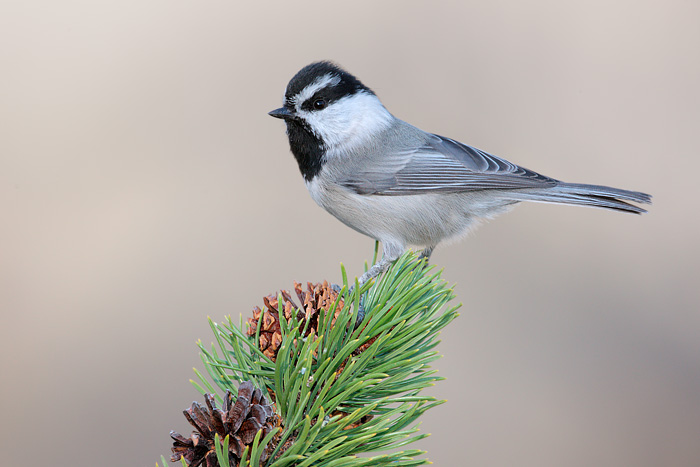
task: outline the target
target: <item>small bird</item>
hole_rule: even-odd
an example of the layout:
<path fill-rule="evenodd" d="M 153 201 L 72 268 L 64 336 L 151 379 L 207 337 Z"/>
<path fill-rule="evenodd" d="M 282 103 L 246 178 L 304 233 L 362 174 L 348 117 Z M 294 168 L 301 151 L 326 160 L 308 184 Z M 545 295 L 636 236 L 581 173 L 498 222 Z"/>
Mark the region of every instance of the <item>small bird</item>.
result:
<path fill-rule="evenodd" d="M 409 246 L 422 247 L 422 257 L 428 258 L 439 242 L 463 236 L 482 219 L 489 219 L 523 201 L 530 201 L 590 206 L 640 214 L 647 211 L 628 202 L 651 203 L 651 196 L 644 193 L 596 185 L 566 183 L 537 173 L 455 140 L 423 131 L 393 116 L 383 105 L 374 92 L 351 74 L 330 61 L 319 61 L 303 67 L 287 85 L 283 107 L 271 111 L 268 115 L 285 120 L 290 147 L 313 200 L 347 226 L 382 243 L 384 256 L 358 279 L 362 284 L 384 272 Z"/>

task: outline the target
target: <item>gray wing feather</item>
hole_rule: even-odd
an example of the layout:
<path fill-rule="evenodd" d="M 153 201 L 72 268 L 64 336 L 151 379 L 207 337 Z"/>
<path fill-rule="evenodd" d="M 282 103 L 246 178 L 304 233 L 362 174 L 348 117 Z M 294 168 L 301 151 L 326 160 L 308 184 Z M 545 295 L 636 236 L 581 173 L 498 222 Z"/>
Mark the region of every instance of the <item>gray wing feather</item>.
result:
<path fill-rule="evenodd" d="M 392 195 L 406 195 L 432 193 L 454 193 L 490 189 L 546 188 L 557 185 L 557 181 L 511 163 L 503 159 L 445 137 L 429 134 L 425 143 L 411 149 L 383 155 L 380 163 L 381 169 L 372 170 L 371 165 L 365 166 L 350 179 L 344 181 L 344 185 L 361 194 Z"/>

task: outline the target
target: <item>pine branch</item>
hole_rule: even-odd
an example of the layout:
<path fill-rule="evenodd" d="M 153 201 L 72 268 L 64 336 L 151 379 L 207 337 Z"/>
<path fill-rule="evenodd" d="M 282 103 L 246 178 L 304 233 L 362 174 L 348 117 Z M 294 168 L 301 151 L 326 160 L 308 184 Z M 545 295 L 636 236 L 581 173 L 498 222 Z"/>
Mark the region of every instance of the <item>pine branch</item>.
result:
<path fill-rule="evenodd" d="M 429 364 L 441 356 L 435 349 L 439 332 L 457 316 L 457 307 L 445 307 L 455 295 L 443 280 L 412 253 L 405 253 L 376 283 L 350 289 L 344 268 L 342 289 L 336 295 L 327 284 L 310 287 L 304 295 L 297 286 L 297 296 L 305 302 L 297 306 L 287 292 L 265 299 L 266 307 L 245 323 L 242 317 L 236 325 L 229 316 L 224 323 L 209 322 L 216 341 L 209 349 L 199 342 L 203 364 L 210 379 L 195 370 L 199 382 L 191 381 L 206 398 L 207 408 L 195 403 L 184 413 L 197 430 L 189 440 L 176 433 L 173 460 L 180 458 L 182 465 L 210 465 L 227 466 L 249 465 L 273 467 L 319 465 L 341 467 L 376 465 L 409 466 L 427 463 L 420 450 L 397 450 L 428 435 L 418 433 L 416 421 L 426 411 L 444 402 L 423 394 L 423 389 L 442 379 Z M 357 311 L 361 304 L 366 311 L 364 321 L 357 326 Z M 389 454 L 358 458 L 357 454 L 394 450 Z M 214 384 L 227 395 L 217 394 Z M 268 402 L 265 394 L 273 399 L 274 406 Z"/>

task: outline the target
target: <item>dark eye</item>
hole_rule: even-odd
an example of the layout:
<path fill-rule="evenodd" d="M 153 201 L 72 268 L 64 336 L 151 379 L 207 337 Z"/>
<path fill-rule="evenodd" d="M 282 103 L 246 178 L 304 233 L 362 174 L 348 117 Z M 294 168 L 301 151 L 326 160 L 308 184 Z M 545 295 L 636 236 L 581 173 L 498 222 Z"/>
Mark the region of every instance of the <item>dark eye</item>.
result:
<path fill-rule="evenodd" d="M 325 108 L 327 104 L 326 105 L 326 101 L 323 99 L 316 99 L 313 104 L 314 109 L 317 110 L 321 110 Z"/>

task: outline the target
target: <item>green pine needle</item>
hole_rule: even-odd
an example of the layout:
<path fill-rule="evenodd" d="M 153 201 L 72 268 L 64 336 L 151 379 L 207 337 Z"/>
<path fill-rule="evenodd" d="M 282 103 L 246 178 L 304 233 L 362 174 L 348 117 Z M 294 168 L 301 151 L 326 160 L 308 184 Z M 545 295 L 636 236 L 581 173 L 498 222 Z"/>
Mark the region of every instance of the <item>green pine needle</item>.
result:
<path fill-rule="evenodd" d="M 454 297 L 453 290 L 426 263 L 410 251 L 399 258 L 379 280 L 359 288 L 356 281 L 351 294 L 345 269 L 341 266 L 343 286 L 337 302 L 327 311 L 319 314 L 318 335 L 305 336 L 295 315 L 287 322 L 280 312 L 282 341 L 275 363 L 258 349 L 262 313 L 254 337 L 247 336 L 243 317 L 236 325 L 229 316 L 223 324 L 209 320 L 217 344 L 208 349 L 199 341 L 202 361 L 212 383 L 196 369 L 195 373 L 201 384 L 192 381 L 199 393 L 215 393 L 213 383 L 223 392 L 230 390 L 235 394 L 239 382 L 250 380 L 265 393 L 269 390 L 275 394 L 277 412 L 282 418 L 282 428 L 275 429 L 262 440 L 260 430 L 251 446 L 243 454 L 247 459 L 240 464 L 258 466 L 265 446 L 279 433 L 276 448 L 263 465 L 271 467 L 324 465 L 334 467 L 357 467 L 373 465 L 410 466 L 428 463 L 426 459 L 415 459 L 423 450 L 396 450 L 427 435 L 417 433 L 416 420 L 426 411 L 444 402 L 422 394 L 422 390 L 442 379 L 429 364 L 441 356 L 435 349 L 440 331 L 458 316 L 456 307 L 447 308 L 446 304 Z M 220 465 L 226 466 L 228 436 L 216 452 Z M 366 314 L 363 323 L 355 329 L 359 304 L 364 306 Z M 357 454 L 380 451 L 395 450 L 396 452 L 361 458 Z M 330 326 L 340 299 L 347 305 Z M 356 350 L 373 339 L 362 353 Z"/>

